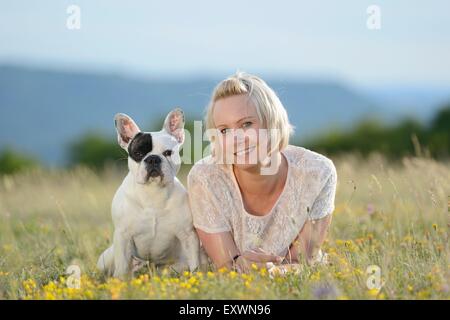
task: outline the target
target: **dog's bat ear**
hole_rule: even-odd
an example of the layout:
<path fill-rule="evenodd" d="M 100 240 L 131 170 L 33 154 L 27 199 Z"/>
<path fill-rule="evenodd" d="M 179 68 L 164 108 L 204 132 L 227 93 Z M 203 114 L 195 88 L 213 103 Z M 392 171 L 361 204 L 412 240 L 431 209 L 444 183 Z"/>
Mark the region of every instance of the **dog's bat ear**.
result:
<path fill-rule="evenodd" d="M 132 139 L 140 130 L 136 123 L 134 122 L 132 118 L 127 115 L 122 113 L 115 114 L 114 120 L 117 133 L 118 141 L 119 145 L 124 149 L 127 150 L 128 145 Z"/>
<path fill-rule="evenodd" d="M 164 122 L 163 129 L 165 131 L 174 137 L 175 137 L 178 142 L 178 143 L 183 144 L 185 137 L 184 128 L 185 124 L 185 120 L 184 113 L 181 108 L 176 108 L 170 112 L 169 113 L 166 118 Z"/>

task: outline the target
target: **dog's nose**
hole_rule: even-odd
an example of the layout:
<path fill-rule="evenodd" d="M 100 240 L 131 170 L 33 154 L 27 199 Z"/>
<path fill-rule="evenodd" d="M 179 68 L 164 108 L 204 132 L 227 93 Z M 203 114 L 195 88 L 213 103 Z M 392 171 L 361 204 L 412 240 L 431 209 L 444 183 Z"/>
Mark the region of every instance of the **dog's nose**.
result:
<path fill-rule="evenodd" d="M 156 155 L 151 155 L 145 159 L 144 162 L 148 164 L 149 166 L 154 167 L 158 167 L 160 166 L 162 161 L 160 157 Z"/>

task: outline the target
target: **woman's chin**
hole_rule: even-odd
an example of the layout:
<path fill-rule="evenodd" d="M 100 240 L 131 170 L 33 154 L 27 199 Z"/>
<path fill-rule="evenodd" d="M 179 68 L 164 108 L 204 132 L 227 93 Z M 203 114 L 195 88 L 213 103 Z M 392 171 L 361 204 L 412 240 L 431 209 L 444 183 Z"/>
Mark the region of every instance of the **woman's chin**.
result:
<path fill-rule="evenodd" d="M 235 168 L 239 169 L 240 170 L 248 170 L 255 169 L 259 168 L 259 164 L 257 163 L 246 161 L 235 161 L 234 164 Z"/>

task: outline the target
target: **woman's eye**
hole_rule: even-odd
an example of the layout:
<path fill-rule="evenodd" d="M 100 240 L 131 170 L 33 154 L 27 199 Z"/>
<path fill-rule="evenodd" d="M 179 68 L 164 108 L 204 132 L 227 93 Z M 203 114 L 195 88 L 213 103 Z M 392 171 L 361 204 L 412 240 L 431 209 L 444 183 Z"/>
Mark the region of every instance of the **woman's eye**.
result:
<path fill-rule="evenodd" d="M 167 150 L 163 152 L 163 155 L 166 157 L 168 157 L 172 155 L 172 150 Z"/>
<path fill-rule="evenodd" d="M 252 124 L 252 122 L 244 122 L 242 126 L 245 128 L 251 126 Z"/>
<path fill-rule="evenodd" d="M 225 129 L 221 129 L 220 131 L 223 135 L 227 133 L 228 128 L 223 128 Z"/>

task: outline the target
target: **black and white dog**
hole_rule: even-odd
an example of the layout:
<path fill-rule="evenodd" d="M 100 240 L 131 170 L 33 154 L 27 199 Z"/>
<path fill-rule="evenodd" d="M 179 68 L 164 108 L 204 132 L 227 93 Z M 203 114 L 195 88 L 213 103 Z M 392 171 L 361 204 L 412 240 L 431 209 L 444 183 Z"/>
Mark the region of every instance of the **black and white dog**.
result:
<path fill-rule="evenodd" d="M 169 265 L 177 271 L 188 270 L 192 271 L 208 261 L 201 247 L 193 226 L 192 217 L 185 188 L 176 177 L 179 170 L 181 161 L 179 153 L 181 147 L 184 142 L 184 115 L 182 110 L 178 108 L 167 114 L 162 130 L 158 132 L 142 132 L 133 120 L 127 115 L 120 113 L 115 116 L 115 124 L 118 136 L 119 145 L 127 151 L 129 172 L 114 196 L 112 203 L 112 216 L 115 229 L 112 246 L 105 250 L 98 259 L 97 267 L 104 272 L 115 277 L 125 277 L 131 275 L 136 266 L 135 261 L 150 261 L 158 265 Z"/>

